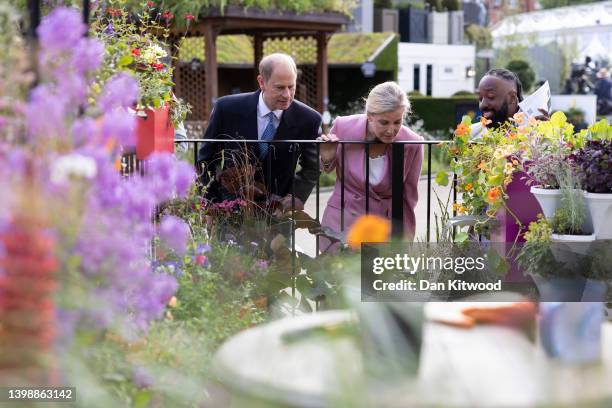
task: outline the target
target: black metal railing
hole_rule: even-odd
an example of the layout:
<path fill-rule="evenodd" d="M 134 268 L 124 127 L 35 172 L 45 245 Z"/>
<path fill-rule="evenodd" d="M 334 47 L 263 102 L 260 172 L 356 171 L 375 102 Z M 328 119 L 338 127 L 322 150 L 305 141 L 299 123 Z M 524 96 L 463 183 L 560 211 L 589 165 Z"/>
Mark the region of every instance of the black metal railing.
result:
<path fill-rule="evenodd" d="M 432 196 L 432 147 L 449 142 L 448 141 L 430 140 L 420 141 L 399 141 L 392 143 L 392 163 L 403 163 L 404 145 L 421 145 L 425 147 L 427 191 L 426 198 L 427 204 L 426 209 L 426 242 L 431 242 Z M 202 143 L 211 142 L 229 145 L 243 145 L 265 143 L 274 144 L 293 144 L 297 147 L 290 149 L 292 153 L 292 163 L 296 162 L 299 149 L 297 146 L 306 144 L 315 144 L 317 157 L 319 157 L 321 143 L 327 142 L 308 140 L 273 140 L 269 141 L 251 140 L 237 140 L 201 139 L 191 138 L 176 140 L 174 144 L 186 144 L 191 147 L 187 150 L 193 153 L 193 164 L 199 176 L 203 172 L 198 161 L 198 151 Z M 403 180 L 404 166 L 393 165 L 391 171 L 392 183 L 392 205 L 391 218 L 394 236 L 403 236 L 403 191 L 404 185 Z M 345 145 L 358 144 L 364 145 L 364 154 L 369 155 L 370 146 L 378 142 L 352 141 L 338 141 L 341 151 L 339 159 L 340 169 L 339 179 L 341 196 L 340 198 L 341 232 L 345 229 L 344 215 L 345 211 Z M 122 166 L 126 174 L 141 170 L 146 166 L 140 161 L 135 159 L 135 155 L 131 153 L 123 156 Z M 365 160 L 365 213 L 368 214 L 370 210 L 369 183 L 369 160 Z M 316 211 L 315 216 L 316 221 L 320 223 L 320 186 L 319 177 L 317 177 L 315 188 Z M 271 170 L 270 154 L 264 166 L 267 181 L 269 185 Z M 456 178 L 453 178 L 453 203 L 457 201 Z M 291 194 L 295 196 L 295 186 L 292 177 Z M 292 212 L 296 209 L 294 200 L 292 206 Z M 317 254 L 319 249 L 317 239 Z"/>

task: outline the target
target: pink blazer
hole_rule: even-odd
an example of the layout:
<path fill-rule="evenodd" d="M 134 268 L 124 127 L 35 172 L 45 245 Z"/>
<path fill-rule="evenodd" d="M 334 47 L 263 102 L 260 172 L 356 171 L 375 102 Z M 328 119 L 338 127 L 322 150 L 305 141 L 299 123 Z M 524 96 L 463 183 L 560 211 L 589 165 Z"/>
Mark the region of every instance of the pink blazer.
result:
<path fill-rule="evenodd" d="M 345 166 L 344 225 L 345 233 L 359 216 L 365 214 L 365 145 L 359 144 L 346 144 L 344 162 Z M 423 145 L 407 145 L 405 147 L 403 170 L 404 186 L 403 196 L 404 202 L 404 231 L 406 239 L 413 240 L 415 227 L 415 215 L 414 211 L 418 198 L 418 183 L 423 157 Z M 369 213 L 391 219 L 391 149 L 388 148 L 385 161 L 384 176 L 378 185 L 369 185 Z M 340 178 L 342 173 L 341 148 L 339 143 L 335 158 L 326 171 L 330 172 L 335 168 L 337 177 L 333 192 L 328 202 L 322 218 L 322 225 L 330 228 L 337 232 L 341 231 L 340 214 L 341 185 Z M 341 140 L 365 141 L 367 118 L 365 114 L 335 118 L 331 131 Z M 396 139 L 400 141 L 418 141 L 424 139 L 403 125 Z M 320 247 L 324 252 L 329 245 L 329 240 L 321 238 Z"/>

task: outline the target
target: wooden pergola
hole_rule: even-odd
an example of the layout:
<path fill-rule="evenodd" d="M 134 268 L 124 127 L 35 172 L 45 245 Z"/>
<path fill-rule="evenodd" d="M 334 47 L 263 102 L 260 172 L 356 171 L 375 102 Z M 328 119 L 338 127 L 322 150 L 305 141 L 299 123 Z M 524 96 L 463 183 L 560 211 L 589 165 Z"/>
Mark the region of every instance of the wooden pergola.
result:
<path fill-rule="evenodd" d="M 218 95 L 218 71 L 216 41 L 219 35 L 230 34 L 245 34 L 251 36 L 253 40 L 255 73 L 264 52 L 264 43 L 267 39 L 310 37 L 316 39 L 316 101 L 310 101 L 320 113 L 327 109 L 328 99 L 328 83 L 327 44 L 330 36 L 348 22 L 348 17 L 339 13 L 296 14 L 273 11 L 264 11 L 257 9 L 245 9 L 234 6 L 227 6 L 222 12 L 218 9 L 212 8 L 203 10 L 197 22 L 190 25 L 187 30 L 187 37 L 204 37 L 205 55 L 204 67 L 205 73 L 204 112 L 195 112 L 197 117 L 207 118 Z M 175 29 L 173 33 L 177 39 L 185 35 L 184 29 Z M 254 78 L 253 89 L 257 85 Z"/>

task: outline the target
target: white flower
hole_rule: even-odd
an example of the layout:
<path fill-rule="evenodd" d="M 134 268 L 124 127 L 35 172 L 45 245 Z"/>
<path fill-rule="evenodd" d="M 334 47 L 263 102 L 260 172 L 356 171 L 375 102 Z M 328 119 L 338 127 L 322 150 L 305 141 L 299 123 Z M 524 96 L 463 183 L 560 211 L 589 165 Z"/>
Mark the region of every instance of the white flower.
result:
<path fill-rule="evenodd" d="M 163 48 L 156 44 L 153 44 L 143 49 L 142 54 L 142 58 L 148 63 L 156 63 L 159 58 L 167 57 L 167 52 Z"/>
<path fill-rule="evenodd" d="M 50 178 L 53 183 L 59 184 L 64 183 L 72 177 L 88 179 L 93 179 L 97 173 L 97 166 L 95 160 L 89 157 L 78 154 L 71 154 L 69 155 L 61 156 L 52 165 Z"/>

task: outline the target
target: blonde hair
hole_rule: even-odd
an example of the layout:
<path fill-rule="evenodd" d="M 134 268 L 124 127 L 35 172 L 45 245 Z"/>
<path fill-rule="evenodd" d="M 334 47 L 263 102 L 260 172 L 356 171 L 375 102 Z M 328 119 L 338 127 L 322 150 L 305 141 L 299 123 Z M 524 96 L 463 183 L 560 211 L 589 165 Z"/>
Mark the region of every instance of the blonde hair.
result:
<path fill-rule="evenodd" d="M 259 72 L 262 77 L 266 83 L 271 77 L 274 69 L 277 64 L 284 64 L 290 67 L 297 76 L 297 69 L 296 64 L 293 58 L 287 54 L 279 53 L 274 53 L 266 56 L 260 61 L 259 68 Z"/>
<path fill-rule="evenodd" d="M 404 114 L 408 114 L 411 110 L 411 106 L 406 93 L 402 90 L 398 84 L 392 81 L 388 81 L 377 85 L 371 90 L 366 100 L 365 108 L 366 114 L 378 114 L 390 112 L 393 112 L 401 108 L 404 108 Z"/>

